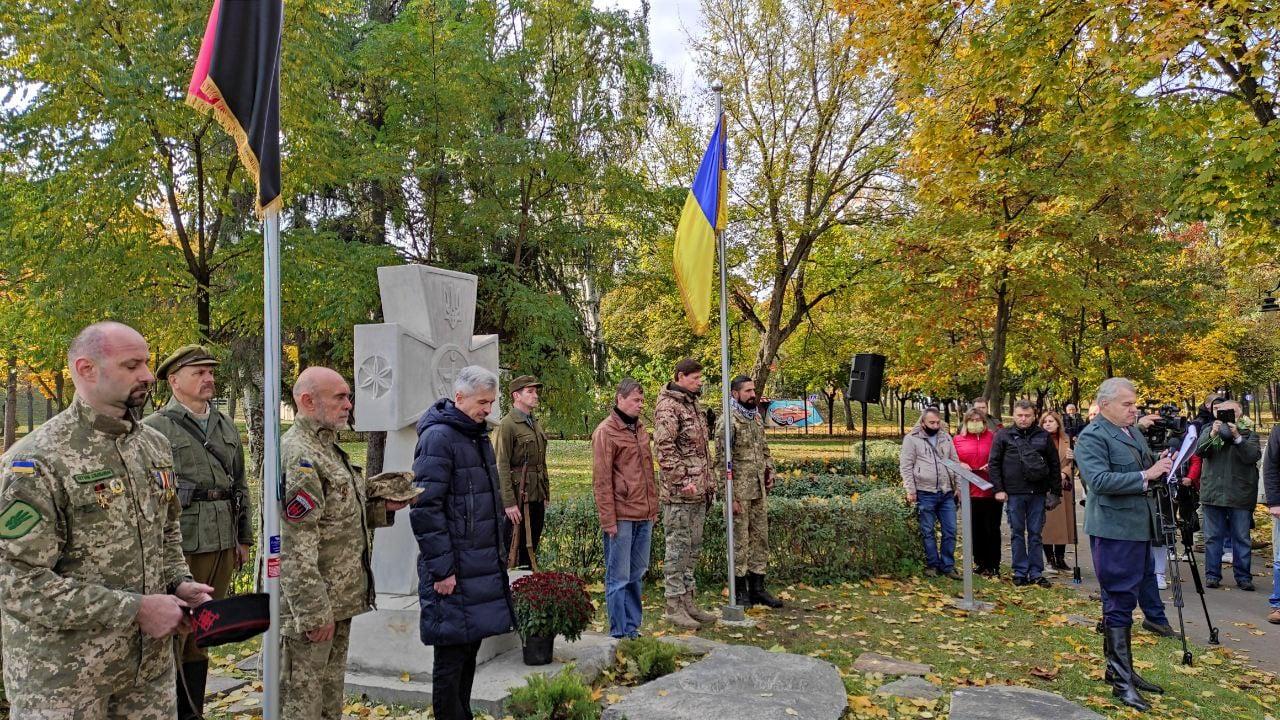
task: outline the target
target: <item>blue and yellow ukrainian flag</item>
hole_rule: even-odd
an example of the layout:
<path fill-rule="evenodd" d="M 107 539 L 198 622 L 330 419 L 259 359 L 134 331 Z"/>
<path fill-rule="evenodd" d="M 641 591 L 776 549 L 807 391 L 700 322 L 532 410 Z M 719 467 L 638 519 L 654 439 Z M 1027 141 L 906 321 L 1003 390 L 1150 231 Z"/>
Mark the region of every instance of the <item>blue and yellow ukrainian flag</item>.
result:
<path fill-rule="evenodd" d="M 726 222 L 727 193 L 726 172 L 727 159 L 724 118 L 722 114 L 703 157 L 691 189 L 684 205 L 677 229 L 674 250 L 674 272 L 688 318 L 696 335 L 704 334 L 708 326 L 711 304 L 711 290 L 715 260 L 716 234 L 724 229 Z"/>

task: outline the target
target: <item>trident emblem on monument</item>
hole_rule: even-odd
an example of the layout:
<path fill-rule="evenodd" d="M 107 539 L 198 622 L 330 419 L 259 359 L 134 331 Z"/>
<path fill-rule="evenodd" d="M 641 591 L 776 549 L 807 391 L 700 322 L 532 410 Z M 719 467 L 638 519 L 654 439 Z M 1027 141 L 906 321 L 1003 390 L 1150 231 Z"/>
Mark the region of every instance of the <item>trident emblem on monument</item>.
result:
<path fill-rule="evenodd" d="M 443 290 L 444 317 L 451 329 L 456 329 L 462 318 L 462 296 L 461 289 L 456 283 L 444 283 Z"/>

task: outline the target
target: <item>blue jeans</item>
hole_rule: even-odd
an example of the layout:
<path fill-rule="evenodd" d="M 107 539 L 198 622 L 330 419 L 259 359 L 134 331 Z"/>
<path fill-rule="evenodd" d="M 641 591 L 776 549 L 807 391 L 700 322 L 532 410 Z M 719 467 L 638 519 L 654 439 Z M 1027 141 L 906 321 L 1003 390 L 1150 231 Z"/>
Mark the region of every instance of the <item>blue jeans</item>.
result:
<path fill-rule="evenodd" d="M 1251 509 L 1235 508 L 1204 504 L 1206 551 L 1205 575 L 1207 579 L 1222 580 L 1222 558 L 1224 551 L 1224 541 L 1229 535 L 1233 554 L 1233 571 L 1237 584 L 1251 582 L 1251 554 L 1252 548 L 1249 533 L 1251 514 Z"/>
<path fill-rule="evenodd" d="M 612 538 L 602 532 L 605 560 L 605 593 L 610 635 L 615 638 L 637 637 L 642 618 L 642 598 L 643 578 L 648 568 L 653 522 L 617 520 L 617 534 Z"/>
<path fill-rule="evenodd" d="M 1272 536 L 1273 552 L 1273 583 L 1272 594 L 1269 600 L 1271 608 L 1276 609 L 1280 609 L 1280 518 L 1273 518 L 1273 532 Z"/>
<path fill-rule="evenodd" d="M 945 574 L 954 571 L 954 562 L 956 534 L 956 514 L 955 495 L 950 492 L 943 493 L 919 491 L 917 495 L 918 521 L 923 543 L 927 566 Z M 935 528 L 940 524 L 942 538 L 940 551 L 935 536 Z"/>
<path fill-rule="evenodd" d="M 1038 493 L 1009 495 L 1006 506 L 1011 532 L 1011 545 L 1013 577 L 1034 581 L 1042 576 L 1044 562 L 1041 535 L 1045 520 L 1045 495 Z"/>

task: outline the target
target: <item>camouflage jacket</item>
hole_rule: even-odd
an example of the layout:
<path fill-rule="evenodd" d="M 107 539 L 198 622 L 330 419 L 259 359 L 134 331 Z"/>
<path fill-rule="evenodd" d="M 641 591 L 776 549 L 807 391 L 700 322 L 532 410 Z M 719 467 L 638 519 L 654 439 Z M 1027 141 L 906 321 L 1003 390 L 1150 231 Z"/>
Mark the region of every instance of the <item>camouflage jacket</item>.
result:
<path fill-rule="evenodd" d="M 160 431 L 167 437 L 172 447 L 178 482 L 180 501 L 188 492 L 200 493 L 200 498 L 185 501 L 180 519 L 184 552 L 190 554 L 216 552 L 232 548 L 237 544 L 253 545 L 252 513 L 244 466 L 244 453 L 239 433 L 231 420 L 211 405 L 205 440 L 223 457 L 231 461 L 231 475 L 226 471 L 217 457 L 181 426 L 176 418 L 184 417 L 199 430 L 199 426 L 189 410 L 175 398 L 170 400 L 162 409 L 144 419 L 143 423 Z M 204 499 L 210 491 L 217 494 L 227 494 L 226 498 Z"/>
<path fill-rule="evenodd" d="M 732 446 L 734 500 L 754 500 L 766 497 L 766 474 L 772 472 L 772 461 L 765 436 L 762 417 L 748 418 L 735 408 L 730 413 L 733 419 Z M 721 478 L 725 475 L 725 464 L 723 440 L 724 416 L 717 419 L 714 443 L 716 466 Z"/>
<path fill-rule="evenodd" d="M 655 407 L 654 442 L 661 474 L 659 489 L 660 503 L 687 503 L 704 502 L 715 493 L 715 488 L 710 471 L 708 447 L 708 431 L 706 417 L 695 396 L 671 383 L 661 391 Z M 681 494 L 681 488 L 690 482 L 697 484 L 698 492 L 692 495 Z"/>
<path fill-rule="evenodd" d="M 519 504 L 518 491 L 521 473 L 525 473 L 526 498 L 530 501 L 546 501 L 550 499 L 549 482 L 546 465 L 547 437 L 538 420 L 514 407 L 501 420 L 492 438 L 499 476 L 503 507 L 511 507 Z"/>
<path fill-rule="evenodd" d="M 293 637 L 301 637 L 304 632 L 363 613 L 374 605 L 374 587 L 371 566 L 373 528 L 392 524 L 383 500 L 366 497 L 366 479 L 337 443 L 337 433 L 324 428 L 310 418 L 299 416 L 281 439 L 281 464 L 285 477 L 285 486 L 281 557 L 281 631 Z"/>
<path fill-rule="evenodd" d="M 182 554 L 172 456 L 168 442 L 161 433 L 135 422 L 102 415 L 76 397 L 69 407 L 13 446 L 0 460 L 0 596 L 3 600 L 4 682 L 9 699 L 27 706 L 86 702 L 107 692 L 157 677 L 173 667 L 173 640 L 146 638 L 134 622 L 144 594 L 166 594 L 191 577 Z"/>

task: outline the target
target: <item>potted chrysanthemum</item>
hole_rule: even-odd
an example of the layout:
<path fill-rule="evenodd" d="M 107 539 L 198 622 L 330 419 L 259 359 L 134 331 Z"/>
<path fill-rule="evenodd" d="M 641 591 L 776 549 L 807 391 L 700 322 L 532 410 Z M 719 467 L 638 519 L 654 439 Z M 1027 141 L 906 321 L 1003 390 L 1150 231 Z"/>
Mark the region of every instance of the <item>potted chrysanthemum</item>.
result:
<path fill-rule="evenodd" d="M 554 640 L 558 634 L 570 641 L 578 640 L 595 612 L 583 579 L 571 573 L 549 572 L 536 572 L 516 580 L 511 587 L 518 631 L 522 640 L 525 665 L 543 665 L 551 663 Z"/>

